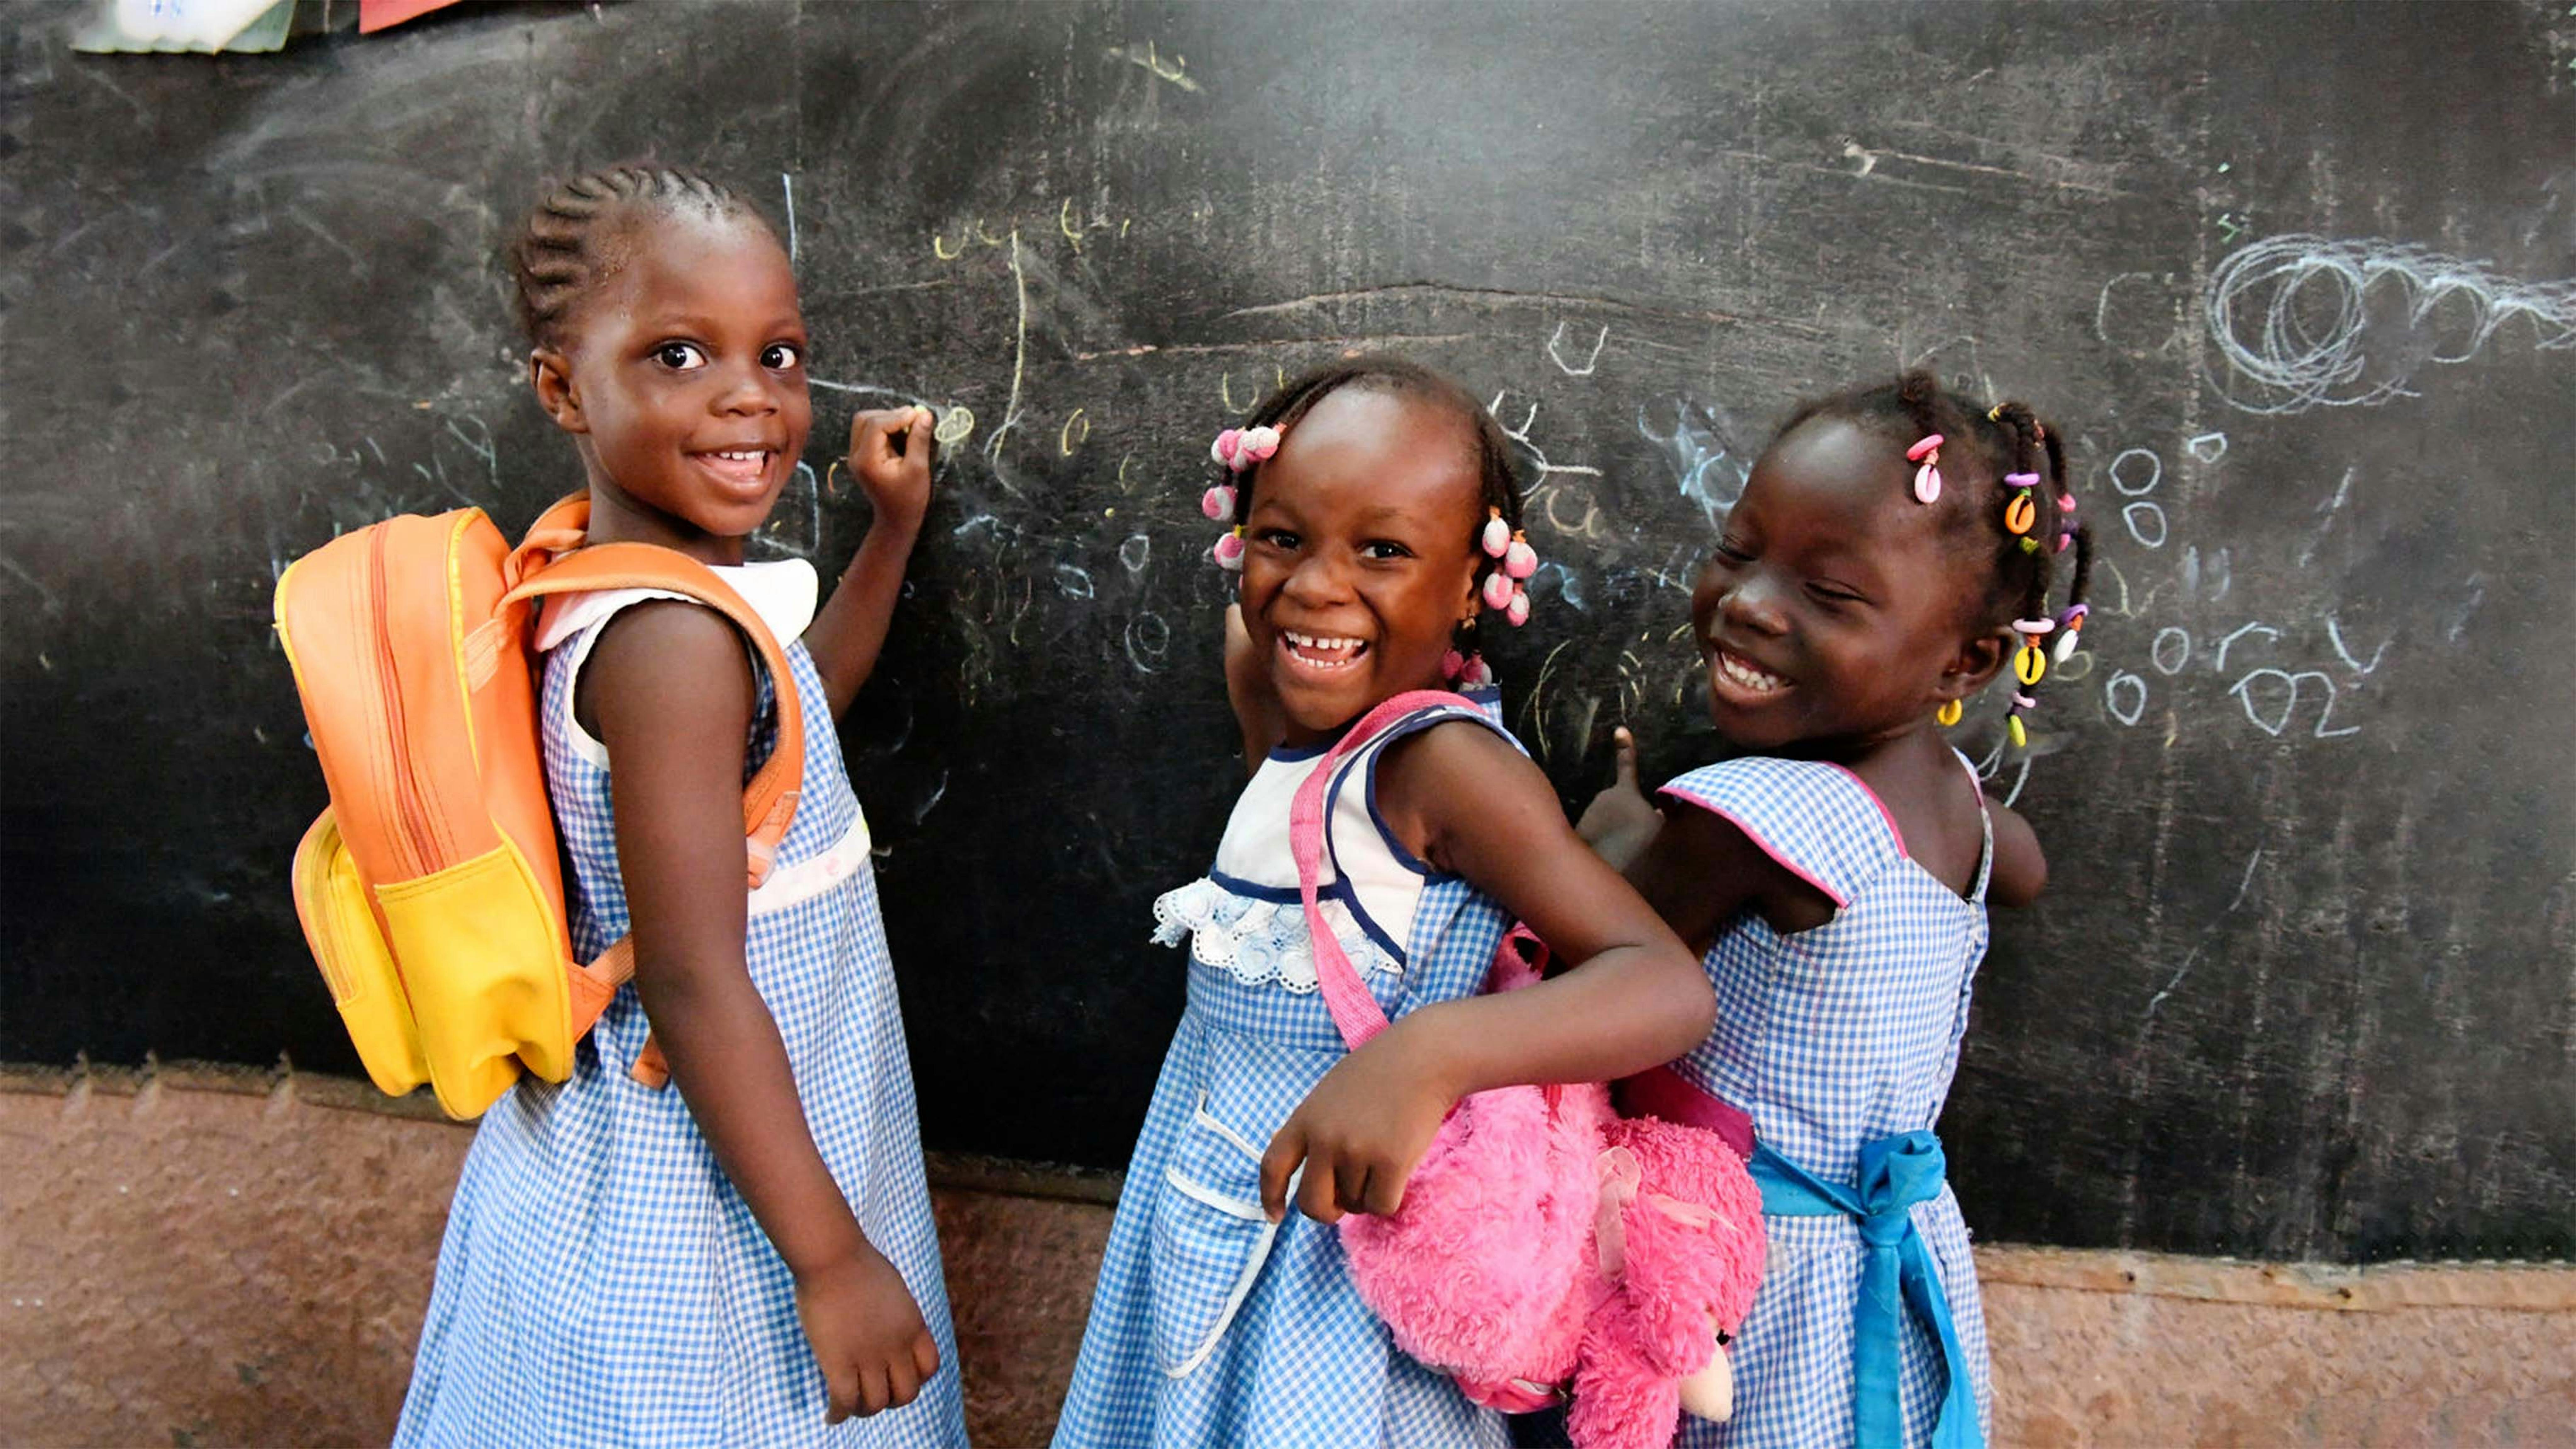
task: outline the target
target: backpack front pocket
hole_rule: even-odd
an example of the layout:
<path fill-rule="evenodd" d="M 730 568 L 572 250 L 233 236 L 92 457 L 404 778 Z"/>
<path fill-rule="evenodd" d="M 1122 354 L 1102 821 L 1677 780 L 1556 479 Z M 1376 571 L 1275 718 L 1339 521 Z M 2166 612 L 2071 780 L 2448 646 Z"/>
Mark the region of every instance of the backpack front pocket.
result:
<path fill-rule="evenodd" d="M 1157 1362 L 1170 1377 L 1183 1378 L 1207 1361 L 1225 1335 L 1259 1275 L 1281 1226 L 1268 1220 L 1259 1198 L 1260 1146 L 1211 1113 L 1207 1096 L 1202 1092 L 1156 1191 L 1149 1242 L 1152 1343 Z"/>

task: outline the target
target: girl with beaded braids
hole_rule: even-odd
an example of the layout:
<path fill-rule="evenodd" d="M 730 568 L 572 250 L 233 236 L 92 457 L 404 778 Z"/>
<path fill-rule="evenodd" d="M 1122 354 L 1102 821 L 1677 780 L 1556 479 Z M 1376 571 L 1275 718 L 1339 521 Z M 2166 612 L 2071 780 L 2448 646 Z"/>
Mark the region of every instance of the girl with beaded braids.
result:
<path fill-rule="evenodd" d="M 2067 486 L 2061 434 L 2021 404 L 1967 405 L 1919 372 L 1802 405 L 1760 457 L 1693 592 L 1693 623 L 1707 670 L 1709 708 L 1729 756 L 1665 784 L 1660 810 L 1637 789 L 1634 741 L 1619 731 L 1617 782 L 1595 800 L 1578 827 L 1703 957 L 1719 1002 L 1714 1031 L 1683 1058 L 1621 1086 L 1622 1108 L 1729 1131 L 1750 1154 L 1771 1247 L 1766 1279 L 1733 1345 L 1735 1415 L 1724 1425 L 1686 1418 L 1685 1447 L 1980 1445 L 1988 1412 L 1988 1360 L 1974 1262 L 1933 1130 L 1955 1069 L 1974 972 L 1988 944 L 1987 904 L 2027 905 L 2045 884 L 2046 862 L 2027 823 L 1984 797 L 1974 767 L 1941 736 L 1967 699 L 2009 670 L 2016 688 L 2008 726 L 2017 745 L 2053 654 L 2063 658 L 2081 624 L 2090 542 Z M 2060 551 L 2076 563 L 2065 607 L 2051 610 Z"/>
<path fill-rule="evenodd" d="M 1127 1175 L 1056 1443 L 1059 1449 L 1503 1445 L 1502 1418 L 1402 1352 L 1358 1296 L 1337 1220 L 1394 1212 L 1444 1117 L 1464 1095 L 1507 1084 L 1598 1081 L 1670 1059 L 1706 1034 L 1711 993 L 1689 955 L 1640 897 L 1574 835 L 1547 780 L 1510 738 L 1459 646 L 1480 614 L 1522 619 L 1535 555 L 1512 532 L 1521 507 L 1507 441 L 1479 403 L 1447 378 L 1397 359 L 1361 358 L 1293 380 L 1214 446 L 1223 474 L 1201 506 L 1222 524 L 1215 561 L 1240 572 L 1225 666 L 1252 770 L 1205 876 L 1156 901 L 1157 941 L 1188 948 L 1186 1002 Z M 1572 969 L 1516 991 L 1476 995 L 1512 915 L 1524 919 Z M 1393 1023 L 1350 1051 L 1337 1024 L 1358 997 Z M 1300 891 L 1299 850 L 1330 867 L 1310 914 Z M 1318 922 L 1349 958 L 1344 972 L 1319 948 Z M 1468 698 L 1421 693 L 1467 683 Z"/>
<path fill-rule="evenodd" d="M 929 496 L 931 436 L 924 409 L 860 414 L 846 463 L 874 503 L 874 523 L 841 584 L 817 610 L 815 572 L 803 560 L 745 565 L 742 548 L 798 465 L 811 426 L 804 327 L 789 259 L 765 223 L 735 193 L 682 169 L 625 165 L 561 182 L 532 211 L 509 253 L 536 401 L 570 438 L 587 486 L 586 544 L 628 541 L 672 548 L 716 569 L 785 646 L 789 676 L 771 678 L 724 615 L 676 596 L 631 589 L 551 596 L 535 625 L 546 785 L 563 849 L 571 946 L 586 961 L 631 932 L 636 964 L 558 1086 L 526 1074 L 484 1114 L 456 1190 L 397 1445 L 714 1445 L 952 1446 L 965 1442 L 950 1323 L 918 1143 L 914 1098 L 863 822 L 830 725 L 872 671 Z M 741 790 L 780 738 L 778 698 L 793 690 L 805 721 L 802 795 L 761 887 L 746 894 Z"/>

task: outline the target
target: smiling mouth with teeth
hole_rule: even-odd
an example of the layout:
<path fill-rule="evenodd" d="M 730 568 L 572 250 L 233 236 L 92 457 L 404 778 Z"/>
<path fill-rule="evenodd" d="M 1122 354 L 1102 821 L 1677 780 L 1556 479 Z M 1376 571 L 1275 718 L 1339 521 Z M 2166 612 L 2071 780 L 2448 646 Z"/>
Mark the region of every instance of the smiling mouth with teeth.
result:
<path fill-rule="evenodd" d="M 1301 664 L 1314 669 L 1340 669 L 1355 663 L 1368 649 L 1368 642 L 1350 637 L 1313 635 L 1283 629 L 1280 633 L 1281 648 Z"/>
<path fill-rule="evenodd" d="M 1760 668 L 1741 656 L 1721 648 L 1714 651 L 1714 665 L 1719 675 L 1738 688 L 1752 694 L 1770 694 L 1785 688 L 1787 681 Z"/>
<path fill-rule="evenodd" d="M 694 456 L 700 463 L 727 480 L 745 486 L 756 484 L 765 477 L 771 452 L 760 449 L 732 449 L 699 453 Z"/>

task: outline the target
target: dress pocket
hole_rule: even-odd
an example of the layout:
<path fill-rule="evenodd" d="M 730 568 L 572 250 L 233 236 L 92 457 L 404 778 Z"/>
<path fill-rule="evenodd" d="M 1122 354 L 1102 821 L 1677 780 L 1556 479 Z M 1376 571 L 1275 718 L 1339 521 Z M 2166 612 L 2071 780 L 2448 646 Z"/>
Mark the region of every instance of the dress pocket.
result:
<path fill-rule="evenodd" d="M 1184 1378 L 1211 1358 L 1254 1285 L 1280 1229 L 1267 1219 L 1259 1199 L 1259 1170 L 1263 1148 L 1212 1113 L 1204 1092 L 1185 1126 L 1157 1192 L 1151 1225 L 1148 1279 L 1152 1302 L 1152 1345 L 1157 1362 L 1171 1378 Z"/>

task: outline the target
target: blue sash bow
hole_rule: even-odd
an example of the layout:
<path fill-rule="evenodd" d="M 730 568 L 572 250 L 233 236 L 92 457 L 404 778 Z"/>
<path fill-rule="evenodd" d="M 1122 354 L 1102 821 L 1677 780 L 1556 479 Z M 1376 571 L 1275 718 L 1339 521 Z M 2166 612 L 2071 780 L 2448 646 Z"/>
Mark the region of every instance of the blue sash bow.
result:
<path fill-rule="evenodd" d="M 1936 1417 L 1932 1443 L 1936 1449 L 1983 1449 L 1984 1443 L 1970 1380 L 1945 1294 L 1928 1249 L 1910 1217 L 1911 1206 L 1937 1198 L 1945 1179 L 1945 1156 L 1935 1133 L 1915 1130 L 1870 1143 L 1859 1151 L 1857 1190 L 1826 1183 L 1761 1145 L 1748 1164 L 1767 1215 L 1786 1217 L 1846 1216 L 1857 1221 L 1867 1251 L 1854 1310 L 1854 1420 L 1856 1449 L 1901 1449 L 1905 1439 L 1900 1393 L 1898 1295 L 1935 1336 L 1949 1381 Z"/>

